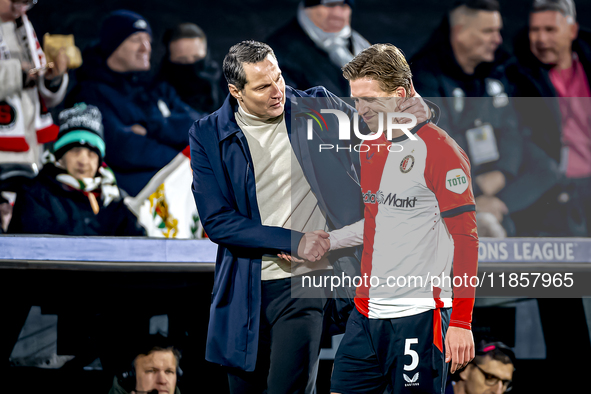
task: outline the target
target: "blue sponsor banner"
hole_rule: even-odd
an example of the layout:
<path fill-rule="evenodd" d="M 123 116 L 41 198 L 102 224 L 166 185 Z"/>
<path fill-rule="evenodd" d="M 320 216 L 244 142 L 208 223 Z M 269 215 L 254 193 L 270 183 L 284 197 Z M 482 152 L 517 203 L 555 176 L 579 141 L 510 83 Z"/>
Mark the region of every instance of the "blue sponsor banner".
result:
<path fill-rule="evenodd" d="M 2 235 L 0 239 L 0 261 L 19 260 L 101 262 L 113 262 L 164 263 L 170 262 L 181 263 L 214 263 L 217 251 L 217 245 L 207 239 L 201 240 L 183 240 L 144 238 L 77 237 L 47 236 L 24 236 Z"/>
<path fill-rule="evenodd" d="M 217 246 L 209 240 L 177 240 L 138 238 L 76 237 L 32 236 L 15 236 L 5 235 L 0 237 L 0 260 L 28 260 L 105 261 L 156 262 L 215 262 Z M 502 239 L 480 238 L 479 263 L 591 263 L 591 238 L 508 238 Z"/>
<path fill-rule="evenodd" d="M 497 262 L 522 264 L 533 263 L 591 263 L 591 238 L 507 238 L 503 239 L 481 238 L 479 246 L 479 262 L 484 263 L 493 263 Z"/>

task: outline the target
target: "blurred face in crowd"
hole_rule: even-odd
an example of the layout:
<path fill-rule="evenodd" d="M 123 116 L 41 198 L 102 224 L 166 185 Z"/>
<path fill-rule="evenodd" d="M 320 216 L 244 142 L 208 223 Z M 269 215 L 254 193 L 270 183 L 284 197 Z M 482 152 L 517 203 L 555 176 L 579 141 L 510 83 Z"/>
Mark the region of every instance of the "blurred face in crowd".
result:
<path fill-rule="evenodd" d="M 178 64 L 192 64 L 204 58 L 207 52 L 207 44 L 203 38 L 182 38 L 171 42 L 169 46 L 170 54 L 170 62 Z"/>
<path fill-rule="evenodd" d="M 77 179 L 88 178 L 93 178 L 98 170 L 99 162 L 99 157 L 97 153 L 85 147 L 74 147 L 66 152 L 60 160 L 62 164 L 66 169 L 68 173 Z"/>
<path fill-rule="evenodd" d="M 451 37 L 453 49 L 462 53 L 462 57 L 475 66 L 483 62 L 493 62 L 495 52 L 502 42 L 501 32 L 502 26 L 502 21 L 500 13 L 496 11 L 479 11 L 474 15 L 466 15 L 462 16 L 458 24 L 452 28 L 452 33 Z"/>
<path fill-rule="evenodd" d="M 276 59 L 270 53 L 264 60 L 258 63 L 244 63 L 243 66 L 246 76 L 247 82 L 242 90 L 238 90 L 233 84 L 229 84 L 230 93 L 237 99 L 245 112 L 263 119 L 270 119 L 281 115 L 284 111 L 285 97 L 285 83 L 280 70 Z"/>
<path fill-rule="evenodd" d="M 402 87 L 397 88 L 393 93 L 384 92 L 379 85 L 378 81 L 365 77 L 350 81 L 351 95 L 354 100 L 356 109 L 372 132 L 377 132 L 379 127 L 379 120 L 380 112 L 384 117 L 387 112 L 395 112 L 399 102 L 398 97 L 406 97 L 406 90 Z M 386 119 L 382 119 L 382 124 L 385 129 Z"/>
<path fill-rule="evenodd" d="M 306 12 L 311 21 L 319 28 L 325 32 L 330 33 L 334 33 L 338 32 L 350 24 L 351 18 L 351 9 L 349 5 L 342 2 L 336 2 L 325 5 L 319 5 L 305 8 Z"/>
<path fill-rule="evenodd" d="M 489 356 L 486 356 L 483 363 L 477 365 L 471 362 L 460 374 L 461 381 L 456 384 L 461 386 L 466 394 L 498 394 L 505 393 L 508 384 L 503 384 L 503 380 L 508 381 L 512 380 L 514 367 L 512 363 L 505 364 L 498 360 L 496 360 Z"/>
<path fill-rule="evenodd" d="M 578 24 L 557 11 L 534 12 L 530 16 L 529 30 L 530 48 L 533 54 L 544 64 L 558 64 L 561 60 L 571 57 L 571 46 L 578 33 Z"/>
<path fill-rule="evenodd" d="M 0 21 L 6 22 L 13 21 L 22 16 L 32 5 L 31 1 L 25 0 L 0 0 Z"/>
<path fill-rule="evenodd" d="M 114 71 L 121 72 L 146 71 L 150 69 L 151 41 L 151 36 L 145 32 L 137 32 L 127 37 L 109 57 L 107 61 L 108 66 Z"/>
<path fill-rule="evenodd" d="M 136 390 L 146 392 L 157 389 L 159 394 L 174 394 L 176 386 L 177 376 L 176 374 L 177 362 L 172 351 L 164 350 L 166 351 L 155 351 L 146 356 L 142 355 L 137 357 L 135 361 L 136 379 Z"/>

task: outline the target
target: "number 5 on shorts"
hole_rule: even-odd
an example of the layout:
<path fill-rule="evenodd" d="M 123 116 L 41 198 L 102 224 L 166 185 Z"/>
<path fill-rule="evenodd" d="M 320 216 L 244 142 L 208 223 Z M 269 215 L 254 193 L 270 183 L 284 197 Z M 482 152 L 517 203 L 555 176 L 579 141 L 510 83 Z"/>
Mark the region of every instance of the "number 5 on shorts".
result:
<path fill-rule="evenodd" d="M 415 369 L 418 365 L 419 363 L 419 357 L 418 353 L 409 347 L 413 344 L 417 344 L 418 342 L 418 338 L 408 338 L 405 340 L 405 344 L 404 355 L 408 355 L 411 356 L 412 360 L 410 365 L 404 365 L 404 370 L 407 371 L 411 371 Z"/>

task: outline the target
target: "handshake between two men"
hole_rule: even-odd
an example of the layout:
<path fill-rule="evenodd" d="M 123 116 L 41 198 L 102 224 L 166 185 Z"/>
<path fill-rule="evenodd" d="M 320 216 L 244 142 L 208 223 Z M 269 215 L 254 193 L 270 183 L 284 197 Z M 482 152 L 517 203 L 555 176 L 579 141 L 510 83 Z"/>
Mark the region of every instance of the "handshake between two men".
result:
<path fill-rule="evenodd" d="M 285 252 L 278 254 L 278 257 L 291 262 L 300 263 L 307 261 L 313 262 L 321 260 L 330 249 L 330 243 L 329 234 L 322 230 L 318 230 L 305 233 L 298 244 L 297 254 L 300 258 L 295 257 Z"/>

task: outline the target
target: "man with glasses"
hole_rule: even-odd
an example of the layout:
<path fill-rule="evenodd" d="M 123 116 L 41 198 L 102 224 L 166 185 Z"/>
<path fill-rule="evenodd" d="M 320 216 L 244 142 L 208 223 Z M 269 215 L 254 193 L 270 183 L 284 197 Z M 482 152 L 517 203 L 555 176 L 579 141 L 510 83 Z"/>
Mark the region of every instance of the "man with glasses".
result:
<path fill-rule="evenodd" d="M 464 369 L 460 373 L 456 375 L 458 380 L 449 385 L 445 394 L 498 394 L 508 392 L 512 389 L 512 379 L 514 370 L 515 358 L 513 351 L 502 342 L 490 342 L 483 340 L 478 343 L 474 360 Z"/>

